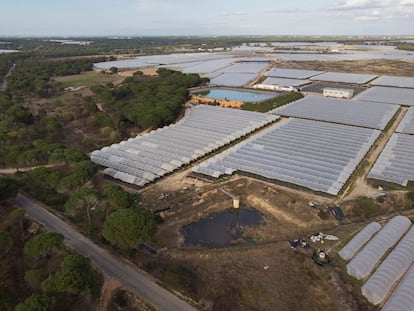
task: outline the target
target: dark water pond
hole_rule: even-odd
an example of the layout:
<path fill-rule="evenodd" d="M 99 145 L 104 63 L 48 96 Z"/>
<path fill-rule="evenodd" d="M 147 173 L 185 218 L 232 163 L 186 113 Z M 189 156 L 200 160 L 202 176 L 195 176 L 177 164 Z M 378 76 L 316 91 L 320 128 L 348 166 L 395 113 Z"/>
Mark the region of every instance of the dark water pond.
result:
<path fill-rule="evenodd" d="M 202 246 L 212 248 L 223 248 L 231 246 L 235 244 L 244 243 L 252 243 L 252 240 L 248 237 L 243 236 L 245 227 L 254 227 L 260 225 L 263 219 L 263 215 L 254 209 L 243 207 L 239 209 L 232 209 L 219 213 L 213 214 L 196 222 L 184 226 L 181 231 L 185 239 L 185 245 Z"/>

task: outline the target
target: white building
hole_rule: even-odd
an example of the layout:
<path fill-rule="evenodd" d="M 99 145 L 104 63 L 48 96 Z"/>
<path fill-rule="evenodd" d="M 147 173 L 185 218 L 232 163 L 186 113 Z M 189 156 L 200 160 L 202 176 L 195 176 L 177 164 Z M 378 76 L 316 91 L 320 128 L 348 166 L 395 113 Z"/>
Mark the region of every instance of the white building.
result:
<path fill-rule="evenodd" d="M 323 96 L 327 97 L 342 98 L 349 99 L 353 97 L 353 89 L 334 88 L 324 88 L 323 91 Z"/>
<path fill-rule="evenodd" d="M 291 92 L 298 91 L 298 88 L 290 86 L 273 85 L 267 84 L 257 84 L 253 86 L 253 88 L 258 89 L 268 90 L 281 91 Z"/>

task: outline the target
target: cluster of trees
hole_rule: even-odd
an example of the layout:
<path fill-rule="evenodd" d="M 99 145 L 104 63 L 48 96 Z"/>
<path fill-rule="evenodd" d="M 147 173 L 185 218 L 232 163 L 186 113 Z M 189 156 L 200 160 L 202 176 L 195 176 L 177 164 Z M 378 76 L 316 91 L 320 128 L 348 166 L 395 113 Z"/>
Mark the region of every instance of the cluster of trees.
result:
<path fill-rule="evenodd" d="M 156 127 L 171 123 L 177 116 L 182 109 L 184 104 L 188 97 L 188 88 L 202 85 L 210 80 L 202 78 L 195 74 L 186 74 L 176 71 L 161 68 L 157 70 L 159 76 L 154 78 L 142 79 L 137 75 L 127 79 L 120 87 L 106 86 L 101 85 L 93 87 L 92 90 L 101 97 L 105 104 L 107 109 L 114 111 L 120 121 L 125 119 L 133 123 L 141 128 L 147 128 Z"/>
<path fill-rule="evenodd" d="M 89 260 L 68 250 L 63 243 L 63 236 L 55 233 L 39 233 L 28 239 L 26 230 L 31 222 L 24 218 L 24 210 L 14 210 L 3 214 L 0 220 L 0 279 L 0 310 L 11 311 L 67 310 L 89 309 L 93 300 L 97 299 L 101 284 L 101 280 L 98 274 L 91 266 Z M 23 235 L 17 229 L 18 223 L 23 221 Z"/>
<path fill-rule="evenodd" d="M 82 160 L 87 159 L 86 155 L 76 150 L 66 148 L 63 144 L 56 142 L 62 139 L 61 130 L 57 117 L 40 114 L 35 116 L 27 109 L 19 105 L 12 102 L 8 96 L 4 94 L 0 94 L 0 167 L 26 167 L 49 163 L 65 162 L 70 164 Z"/>
<path fill-rule="evenodd" d="M 15 69 L 12 74 L 8 77 L 8 86 L 11 92 L 15 95 L 30 95 L 38 97 L 49 97 L 57 94 L 60 89 L 61 85 L 53 80 L 52 77 L 59 76 L 63 76 L 79 74 L 79 73 L 93 70 L 93 62 L 106 61 L 106 57 L 62 60 L 51 60 L 37 59 L 33 57 L 31 58 L 17 61 Z"/>
<path fill-rule="evenodd" d="M 88 230 L 94 230 L 100 233 L 103 223 L 111 212 L 121 209 L 133 209 L 137 208 L 140 201 L 140 195 L 127 192 L 118 186 L 110 185 L 106 185 L 101 189 L 82 188 L 72 192 L 70 196 L 64 205 L 64 211 L 65 215 L 77 223 L 84 222 Z"/>
<path fill-rule="evenodd" d="M 149 239 L 154 233 L 156 229 L 156 223 L 153 216 L 147 211 L 139 207 L 141 199 L 139 194 L 127 192 L 119 186 L 113 185 L 94 186 L 93 182 L 89 182 L 97 172 L 97 166 L 89 160 L 83 160 L 62 169 L 42 167 L 34 169 L 31 173 L 23 175 L 19 180 L 24 190 L 32 194 L 38 199 L 61 212 L 69 219 L 74 222 L 84 230 L 97 238 L 102 236 L 113 245 L 122 249 L 134 248 L 144 241 Z M 0 178 L 0 188 L 2 183 Z"/>
<path fill-rule="evenodd" d="M 128 250 L 137 248 L 139 244 L 150 239 L 156 230 L 156 223 L 154 217 L 146 210 L 139 207 L 140 199 L 140 195 L 135 193 L 130 193 L 118 186 L 112 185 L 105 185 L 102 189 L 98 190 L 83 188 L 72 193 L 64 205 L 64 214 L 79 225 L 98 238 L 101 236 L 111 244 L 121 250 Z"/>
<path fill-rule="evenodd" d="M 88 159 L 87 160 L 85 155 L 77 151 L 73 151 L 75 157 L 71 160 L 77 160 L 72 162 L 68 165 L 55 167 L 41 167 L 33 169 L 32 171 L 21 175 L 18 179 L 22 189 L 33 195 L 38 199 L 55 208 L 60 210 L 70 194 L 81 189 L 96 173 L 98 169 L 96 165 Z"/>
<path fill-rule="evenodd" d="M 12 53 L 0 54 L 0 83 L 1 83 L 9 71 L 10 69 L 17 60 L 20 60 L 25 59 L 31 57 L 32 53 L 30 52 L 19 52 L 17 53 Z"/>
<path fill-rule="evenodd" d="M 146 210 L 139 208 L 135 208 L 133 209 L 121 209 L 110 214 L 107 218 L 103 226 L 102 235 L 106 240 L 116 247 L 127 250 L 137 248 L 142 243 L 152 237 L 156 230 L 156 224 L 152 215 Z"/>
<path fill-rule="evenodd" d="M 14 179 L 0 176 L 0 201 L 13 197 L 17 195 L 19 189 L 19 185 Z M 1 250 L 1 245 L 0 248 Z"/>
<path fill-rule="evenodd" d="M 398 49 L 403 50 L 414 51 L 414 44 L 412 43 L 403 43 L 405 44 L 401 44 L 397 46 Z"/>

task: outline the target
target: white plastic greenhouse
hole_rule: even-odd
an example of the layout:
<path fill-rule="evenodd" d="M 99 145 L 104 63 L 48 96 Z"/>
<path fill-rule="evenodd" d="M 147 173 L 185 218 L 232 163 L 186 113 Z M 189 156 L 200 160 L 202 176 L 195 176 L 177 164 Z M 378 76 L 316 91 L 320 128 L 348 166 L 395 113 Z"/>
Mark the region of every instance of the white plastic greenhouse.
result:
<path fill-rule="evenodd" d="M 353 239 L 350 241 L 338 252 L 339 256 L 345 260 L 351 260 L 355 255 L 367 241 L 369 241 L 374 234 L 381 229 L 381 225 L 377 222 L 372 222 L 362 229 L 359 233 L 355 235 Z"/>
<path fill-rule="evenodd" d="M 367 278 L 381 258 L 393 245 L 397 243 L 404 233 L 408 230 L 412 223 L 407 217 L 401 216 L 396 216 L 389 221 L 375 236 L 353 259 L 347 266 L 347 273 L 359 279 Z"/>
<path fill-rule="evenodd" d="M 384 306 L 382 310 L 385 311 L 410 311 L 414 310 L 414 265 L 412 265 L 410 269 L 406 274 L 387 302 Z"/>
<path fill-rule="evenodd" d="M 294 102 L 272 110 L 269 112 L 277 115 L 301 118 L 342 124 L 359 126 L 363 127 L 379 129 L 383 130 L 398 110 L 400 106 L 396 105 L 391 105 L 383 103 L 376 103 L 363 101 L 343 99 L 330 98 L 318 96 L 307 96 Z"/>
<path fill-rule="evenodd" d="M 404 117 L 401 121 L 397 129 L 396 128 L 396 132 L 407 134 L 413 134 L 414 136 L 414 107 L 411 107 L 408 111 Z"/>
<path fill-rule="evenodd" d="M 281 181 L 305 187 L 312 190 L 337 195 L 360 162 L 379 136 L 380 131 L 372 129 L 301 119 L 290 118 L 284 122 L 274 125 L 257 135 L 246 140 L 244 145 L 239 144 L 229 149 L 225 156 L 219 154 L 194 167 L 192 171 L 214 177 L 230 174 L 237 171 L 264 177 L 268 179 Z"/>
<path fill-rule="evenodd" d="M 176 123 L 153 131 L 95 151 L 91 153 L 91 160 L 96 163 L 106 168 L 103 173 L 127 183 L 142 186 L 159 178 L 209 153 L 278 119 L 278 116 L 268 114 L 204 105 L 199 105 L 187 110 L 185 117 Z"/>
<path fill-rule="evenodd" d="M 414 135 L 410 135 L 397 133 L 394 133 L 381 153 L 380 157 L 379 157 L 369 173 L 368 178 L 387 181 L 402 185 L 403 186 L 407 186 L 409 181 L 414 179 Z"/>
<path fill-rule="evenodd" d="M 384 301 L 388 293 L 397 280 L 403 276 L 413 262 L 414 260 L 414 227 L 412 227 L 410 231 L 407 233 L 396 247 L 387 257 L 378 268 L 375 272 L 362 287 L 362 293 L 367 299 L 367 300 L 376 305 Z"/>

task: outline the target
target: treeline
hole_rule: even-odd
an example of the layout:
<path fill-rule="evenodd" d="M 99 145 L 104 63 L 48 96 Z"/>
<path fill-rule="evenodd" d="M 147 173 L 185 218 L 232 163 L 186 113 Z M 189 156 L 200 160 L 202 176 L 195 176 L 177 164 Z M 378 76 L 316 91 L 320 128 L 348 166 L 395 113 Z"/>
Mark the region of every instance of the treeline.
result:
<path fill-rule="evenodd" d="M 414 44 L 410 43 L 404 43 L 406 44 L 401 44 L 397 46 L 397 49 L 401 50 L 414 51 Z"/>
<path fill-rule="evenodd" d="M 15 95 L 32 95 L 38 97 L 49 97 L 55 95 L 60 89 L 60 84 L 55 82 L 52 78 L 58 76 L 76 75 L 82 72 L 93 70 L 93 63 L 107 60 L 105 57 L 100 57 L 96 58 L 89 58 L 62 60 L 41 60 L 34 58 L 19 60 L 16 61 L 16 67 L 12 74 L 8 78 L 8 86 L 11 92 Z"/>
<path fill-rule="evenodd" d="M 21 190 L 31 194 L 37 199 L 51 207 L 79 226 L 86 233 L 97 239 L 103 238 L 120 249 L 135 249 L 141 243 L 147 240 L 155 233 L 156 225 L 154 218 L 150 213 L 140 207 L 141 199 L 140 195 L 136 193 L 129 193 L 119 186 L 113 185 L 102 185 L 96 176 L 98 169 L 96 165 L 89 160 L 83 160 L 68 166 L 50 168 L 46 167 L 41 167 L 17 177 L 17 182 Z"/>
<path fill-rule="evenodd" d="M 23 52 L 32 52 L 41 57 L 49 58 L 79 56 L 98 55 L 129 54 L 137 54 L 144 55 L 177 52 L 181 51 L 175 47 L 192 49 L 196 51 L 200 48 L 202 49 L 220 47 L 229 48 L 246 43 L 262 43 L 303 41 L 306 42 L 321 42 L 328 41 L 346 44 L 365 44 L 367 40 L 378 44 L 397 45 L 401 42 L 398 38 L 393 38 L 386 42 L 382 37 L 352 38 L 338 36 L 312 37 L 307 36 L 299 37 L 277 36 L 216 36 L 212 37 L 186 36 L 165 36 L 161 37 L 129 37 L 117 38 L 93 37 L 69 38 L 76 41 L 89 41 L 93 43 L 85 45 L 62 44 L 58 42 L 50 41 L 50 38 L 4 38 L 4 41 L 10 42 L 6 47 L 10 49 L 17 49 Z"/>
<path fill-rule="evenodd" d="M 8 53 L 4 54 L 0 54 L 0 83 L 1 83 L 7 74 L 10 69 L 17 60 L 26 59 L 32 57 L 32 53 L 30 52 L 19 52 L 17 53 L 12 53 L 8 54 Z"/>
<path fill-rule="evenodd" d="M 53 233 L 42 232 L 35 234 L 41 227 L 32 220 L 25 217 L 25 211 L 18 209 L 11 209 L 3 207 L 1 212 L 0 225 L 0 310 L 9 311 L 62 310 L 84 310 L 91 309 L 94 301 L 98 298 L 102 282 L 100 276 L 92 267 L 88 259 L 73 253 L 63 245 L 63 236 Z"/>
<path fill-rule="evenodd" d="M 177 117 L 188 97 L 188 88 L 199 86 L 208 82 L 208 78 L 201 78 L 196 74 L 184 74 L 180 72 L 162 68 L 157 71 L 160 76 L 153 78 L 141 78 L 139 72 L 132 77 L 126 79 L 124 83 L 119 87 L 107 86 L 100 85 L 92 87 L 91 90 L 98 94 L 104 102 L 107 109 L 116 113 L 119 121 L 127 120 L 142 128 L 150 128 L 165 125 L 170 123 Z"/>

